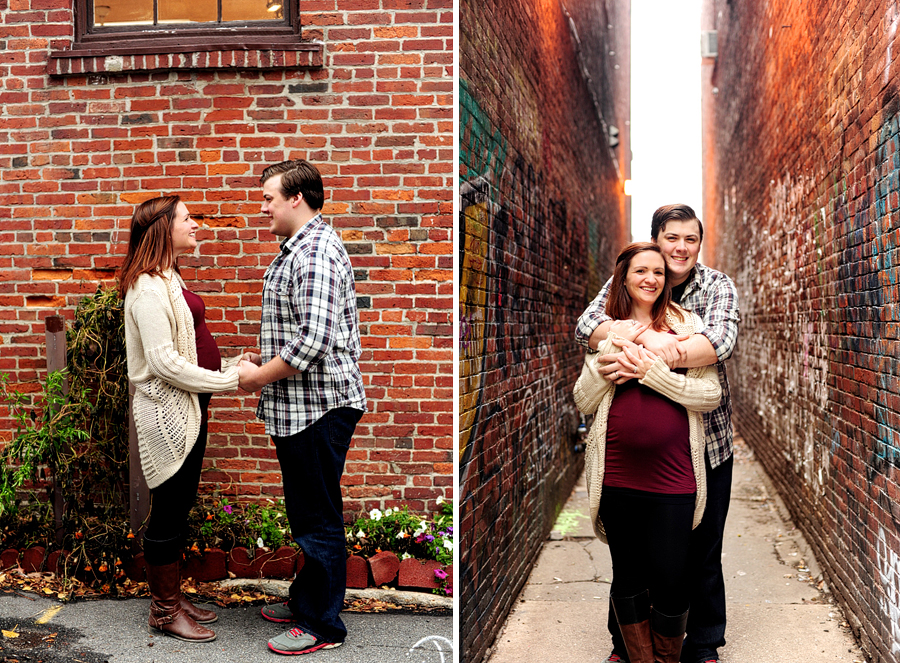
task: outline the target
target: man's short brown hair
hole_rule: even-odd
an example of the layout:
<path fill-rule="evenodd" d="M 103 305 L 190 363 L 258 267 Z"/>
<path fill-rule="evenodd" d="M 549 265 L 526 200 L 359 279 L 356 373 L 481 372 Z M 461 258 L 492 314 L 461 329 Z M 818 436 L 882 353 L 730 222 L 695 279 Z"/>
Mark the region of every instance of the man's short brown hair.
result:
<path fill-rule="evenodd" d="M 320 210 L 324 203 L 324 189 L 321 175 L 314 165 L 303 159 L 285 161 L 268 167 L 263 172 L 260 178 L 260 183 L 263 184 L 272 177 L 282 174 L 281 183 L 281 192 L 287 199 L 300 194 L 312 210 Z"/>
<path fill-rule="evenodd" d="M 703 226 L 693 209 L 685 204 L 674 204 L 663 206 L 657 209 L 652 216 L 651 225 L 651 237 L 656 242 L 660 233 L 665 231 L 665 228 L 668 221 L 696 221 L 699 229 L 699 236 L 701 243 L 703 238 Z"/>

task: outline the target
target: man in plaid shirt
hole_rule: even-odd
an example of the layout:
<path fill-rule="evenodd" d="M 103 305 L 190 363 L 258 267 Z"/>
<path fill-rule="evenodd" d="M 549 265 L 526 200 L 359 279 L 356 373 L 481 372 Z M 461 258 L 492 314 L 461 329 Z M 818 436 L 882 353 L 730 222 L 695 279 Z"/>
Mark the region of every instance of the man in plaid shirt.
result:
<path fill-rule="evenodd" d="M 721 557 L 724 526 L 730 502 L 733 460 L 732 406 L 724 361 L 731 356 L 737 339 L 739 316 L 736 289 L 730 277 L 697 262 L 703 235 L 702 225 L 692 208 L 685 205 L 667 205 L 656 210 L 651 221 L 651 237 L 661 248 L 667 263 L 673 301 L 702 317 L 705 327 L 700 333 L 684 338 L 647 329 L 637 339 L 645 348 L 662 357 L 671 368 L 687 368 L 716 364 L 722 391 L 722 401 L 717 409 L 704 415 L 706 446 L 707 503 L 702 522 L 692 533 L 690 557 L 691 561 L 692 587 L 686 638 L 680 659 L 685 663 L 709 663 L 718 661 L 717 649 L 725 644 L 725 596 Z M 607 336 L 612 320 L 605 312 L 609 281 L 579 319 L 575 339 L 592 350 Z M 632 372 L 633 367 L 622 352 L 598 358 L 609 363 L 602 369 L 607 378 L 619 385 L 627 379 L 619 376 L 620 371 Z M 608 663 L 627 660 L 624 642 L 611 609 L 608 626 L 613 638 L 613 653 L 607 658 Z"/>
<path fill-rule="evenodd" d="M 257 412 L 273 440 L 282 472 L 285 503 L 292 535 L 304 552 L 304 565 L 291 584 L 289 602 L 263 607 L 262 616 L 271 621 L 297 625 L 268 642 L 270 650 L 283 654 L 299 654 L 341 646 L 347 631 L 340 617 L 346 585 L 346 554 L 340 482 L 352 434 L 367 405 L 358 362 L 361 352 L 354 278 L 349 258 L 337 234 L 320 216 L 325 193 L 318 169 L 304 160 L 281 162 L 264 170 L 261 179 L 264 200 L 261 212 L 270 218 L 269 231 L 283 239 L 280 250 L 264 275 L 259 355 L 249 352 L 243 357 L 261 367 L 239 386 L 248 391 L 262 389 Z"/>

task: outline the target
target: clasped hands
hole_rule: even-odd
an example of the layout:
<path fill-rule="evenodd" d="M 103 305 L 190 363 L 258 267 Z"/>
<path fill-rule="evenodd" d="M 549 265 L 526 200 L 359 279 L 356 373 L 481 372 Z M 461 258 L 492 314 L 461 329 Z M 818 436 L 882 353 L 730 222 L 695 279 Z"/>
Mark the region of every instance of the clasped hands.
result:
<path fill-rule="evenodd" d="M 250 393 L 256 392 L 266 384 L 262 379 L 260 367 L 262 363 L 261 357 L 258 353 L 247 352 L 242 355 L 238 364 L 239 388 Z"/>
<path fill-rule="evenodd" d="M 671 368 L 675 368 L 686 353 L 681 341 L 686 340 L 689 336 L 679 336 L 650 329 L 648 325 L 638 323 L 632 320 L 617 320 L 612 323 L 609 331 L 615 334 L 611 342 L 623 350 L 598 356 L 596 361 L 604 377 L 615 384 L 622 384 L 632 378 L 643 379 L 654 362 L 660 357 Z M 643 342 L 637 343 L 639 336 Z"/>

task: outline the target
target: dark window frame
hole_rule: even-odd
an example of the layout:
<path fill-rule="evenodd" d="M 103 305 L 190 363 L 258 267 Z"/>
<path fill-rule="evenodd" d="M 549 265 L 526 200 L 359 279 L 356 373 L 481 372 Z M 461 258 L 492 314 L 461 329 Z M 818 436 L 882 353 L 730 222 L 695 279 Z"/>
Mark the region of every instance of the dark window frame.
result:
<path fill-rule="evenodd" d="M 70 50 L 83 55 L 150 54 L 224 50 L 265 49 L 275 48 L 292 50 L 290 46 L 301 47 L 301 28 L 298 0 L 285 0 L 282 10 L 285 18 L 280 21 L 239 21 L 215 24 L 167 24 L 163 27 L 158 25 L 96 28 L 92 25 L 93 0 L 74 0 L 74 17 L 75 39 Z"/>

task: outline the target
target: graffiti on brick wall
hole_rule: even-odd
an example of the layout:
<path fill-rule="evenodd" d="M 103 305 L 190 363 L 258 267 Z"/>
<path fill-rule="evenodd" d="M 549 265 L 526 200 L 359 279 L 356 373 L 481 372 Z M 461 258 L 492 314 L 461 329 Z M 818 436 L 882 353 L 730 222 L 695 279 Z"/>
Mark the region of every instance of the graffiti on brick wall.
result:
<path fill-rule="evenodd" d="M 483 423 L 495 414 L 484 415 L 486 378 L 490 372 L 494 389 L 515 377 L 517 390 L 528 384 L 540 393 L 537 382 L 553 375 L 558 366 L 551 345 L 543 341 L 554 331 L 548 326 L 560 322 L 554 315 L 562 306 L 553 289 L 561 286 L 552 273 L 561 262 L 552 258 L 573 249 L 574 235 L 564 204 L 545 196 L 543 180 L 521 156 L 507 158 L 507 141 L 490 126 L 490 121 L 469 93 L 465 81 L 461 81 L 461 159 L 469 178 L 460 185 L 462 241 L 460 247 L 460 378 L 462 383 L 460 413 L 460 484 L 465 486 L 470 461 L 475 452 L 472 440 L 482 434 Z M 527 369 L 540 366 L 541 370 L 528 374 Z M 495 404 L 503 398 L 488 398 Z"/>
<path fill-rule="evenodd" d="M 547 483 L 557 481 L 551 467 L 576 419 L 565 362 L 572 358 L 571 326 L 575 317 L 565 308 L 572 295 L 560 289 L 568 286 L 567 264 L 577 249 L 566 207 L 548 195 L 542 178 L 521 155 L 513 155 L 504 138 L 492 127 L 465 84 L 461 84 L 461 153 L 466 176 L 460 187 L 460 447 L 459 464 L 461 513 L 474 513 L 472 529 L 461 546 L 460 563 L 463 595 L 481 610 L 515 588 L 523 559 L 504 559 L 506 544 L 511 554 L 523 554 L 539 545 L 549 494 Z M 511 543 L 514 534 L 523 540 Z M 565 341 L 558 340 L 563 328 Z"/>
<path fill-rule="evenodd" d="M 889 293 L 897 285 L 893 261 L 899 245 L 896 228 L 891 228 L 891 216 L 898 210 L 900 191 L 900 107 L 895 89 L 891 85 L 883 98 L 882 120 L 876 153 L 877 181 L 873 191 L 874 209 L 870 260 L 877 275 L 877 282 L 873 283 L 866 304 L 872 308 L 870 338 L 874 357 L 877 382 L 874 416 L 877 428 L 876 438 L 869 465 L 874 471 L 882 472 L 887 464 L 900 469 L 900 418 L 890 403 L 897 394 L 898 361 L 892 339 L 897 337 L 897 324 L 900 319 L 900 311 L 896 305 L 886 305 L 895 298 Z"/>
<path fill-rule="evenodd" d="M 783 440 L 782 454 L 809 488 L 817 493 L 824 492 L 835 447 L 840 445 L 829 405 L 829 383 L 838 375 L 853 378 L 852 365 L 864 368 L 871 381 L 865 400 L 871 403 L 875 428 L 866 460 L 869 481 L 888 467 L 900 468 L 900 416 L 890 404 L 898 392 L 900 365 L 895 349 L 900 325 L 900 307 L 890 303 L 897 285 L 896 260 L 900 246 L 900 232 L 890 224 L 900 205 L 900 104 L 891 88 L 883 99 L 882 121 L 869 143 L 875 145 L 876 178 L 858 178 L 852 188 L 845 172 L 833 177 L 826 206 L 816 206 L 818 186 L 830 178 L 823 167 L 819 172 L 796 175 L 789 173 L 771 183 L 766 218 L 756 221 L 740 208 L 734 188 L 726 193 L 723 203 L 725 224 L 746 233 L 745 243 L 757 254 L 741 262 L 735 274 L 745 320 L 777 317 L 778 330 L 751 339 L 755 375 L 735 374 L 769 438 Z M 829 226 L 840 240 L 838 268 L 829 270 Z M 813 302 L 828 298 L 837 303 L 836 320 L 828 322 L 826 310 Z M 835 365 L 837 351 L 846 353 L 850 365 Z"/>
<path fill-rule="evenodd" d="M 892 654 L 900 654 L 900 557 L 888 544 L 884 529 L 880 526 L 877 547 L 877 565 L 882 593 L 878 596 L 882 614 L 888 615 L 891 632 L 891 638 L 890 645 Z"/>
<path fill-rule="evenodd" d="M 736 371 L 735 376 L 744 388 L 742 392 L 758 416 L 767 436 L 784 441 L 780 452 L 809 488 L 818 495 L 824 492 L 830 469 L 832 449 L 827 416 L 830 353 L 824 312 L 810 309 L 808 301 L 815 296 L 814 289 L 826 285 L 822 255 L 825 248 L 824 221 L 820 210 L 806 210 L 804 205 L 815 182 L 815 177 L 804 175 L 794 176 L 789 173 L 782 179 L 771 183 L 766 218 L 755 223 L 745 215 L 739 220 L 736 194 L 733 188 L 725 198 L 726 225 L 738 224 L 750 236 L 743 241 L 757 254 L 742 263 L 734 276 L 739 291 L 742 314 L 752 330 L 756 321 L 769 316 L 779 317 L 778 333 L 755 334 L 743 344 L 752 348 L 754 371 Z M 787 228 L 783 222 L 786 218 L 801 219 L 799 228 Z"/>
<path fill-rule="evenodd" d="M 795 37 L 767 45 L 765 58 L 749 62 L 753 49 L 740 47 L 717 63 L 716 80 L 719 87 L 714 181 L 721 184 L 723 196 L 714 222 L 724 267 L 738 282 L 743 322 L 734 372 L 737 419 L 782 490 L 817 551 L 823 551 L 836 596 L 843 597 L 862 623 L 861 638 L 873 640 L 879 659 L 900 661 L 900 504 L 896 497 L 900 466 L 900 139 L 900 49 L 900 1 L 865 4 L 866 19 L 825 30 L 808 43 Z M 820 25 L 820 15 L 791 4 L 792 27 Z M 811 48 L 810 72 L 785 74 L 784 62 Z M 721 29 L 755 38 L 749 19 L 732 14 Z M 817 4 L 815 11 L 841 13 L 835 2 Z M 788 129 L 784 119 L 807 115 Z M 746 111 L 748 98 L 758 102 L 756 111 Z"/>

